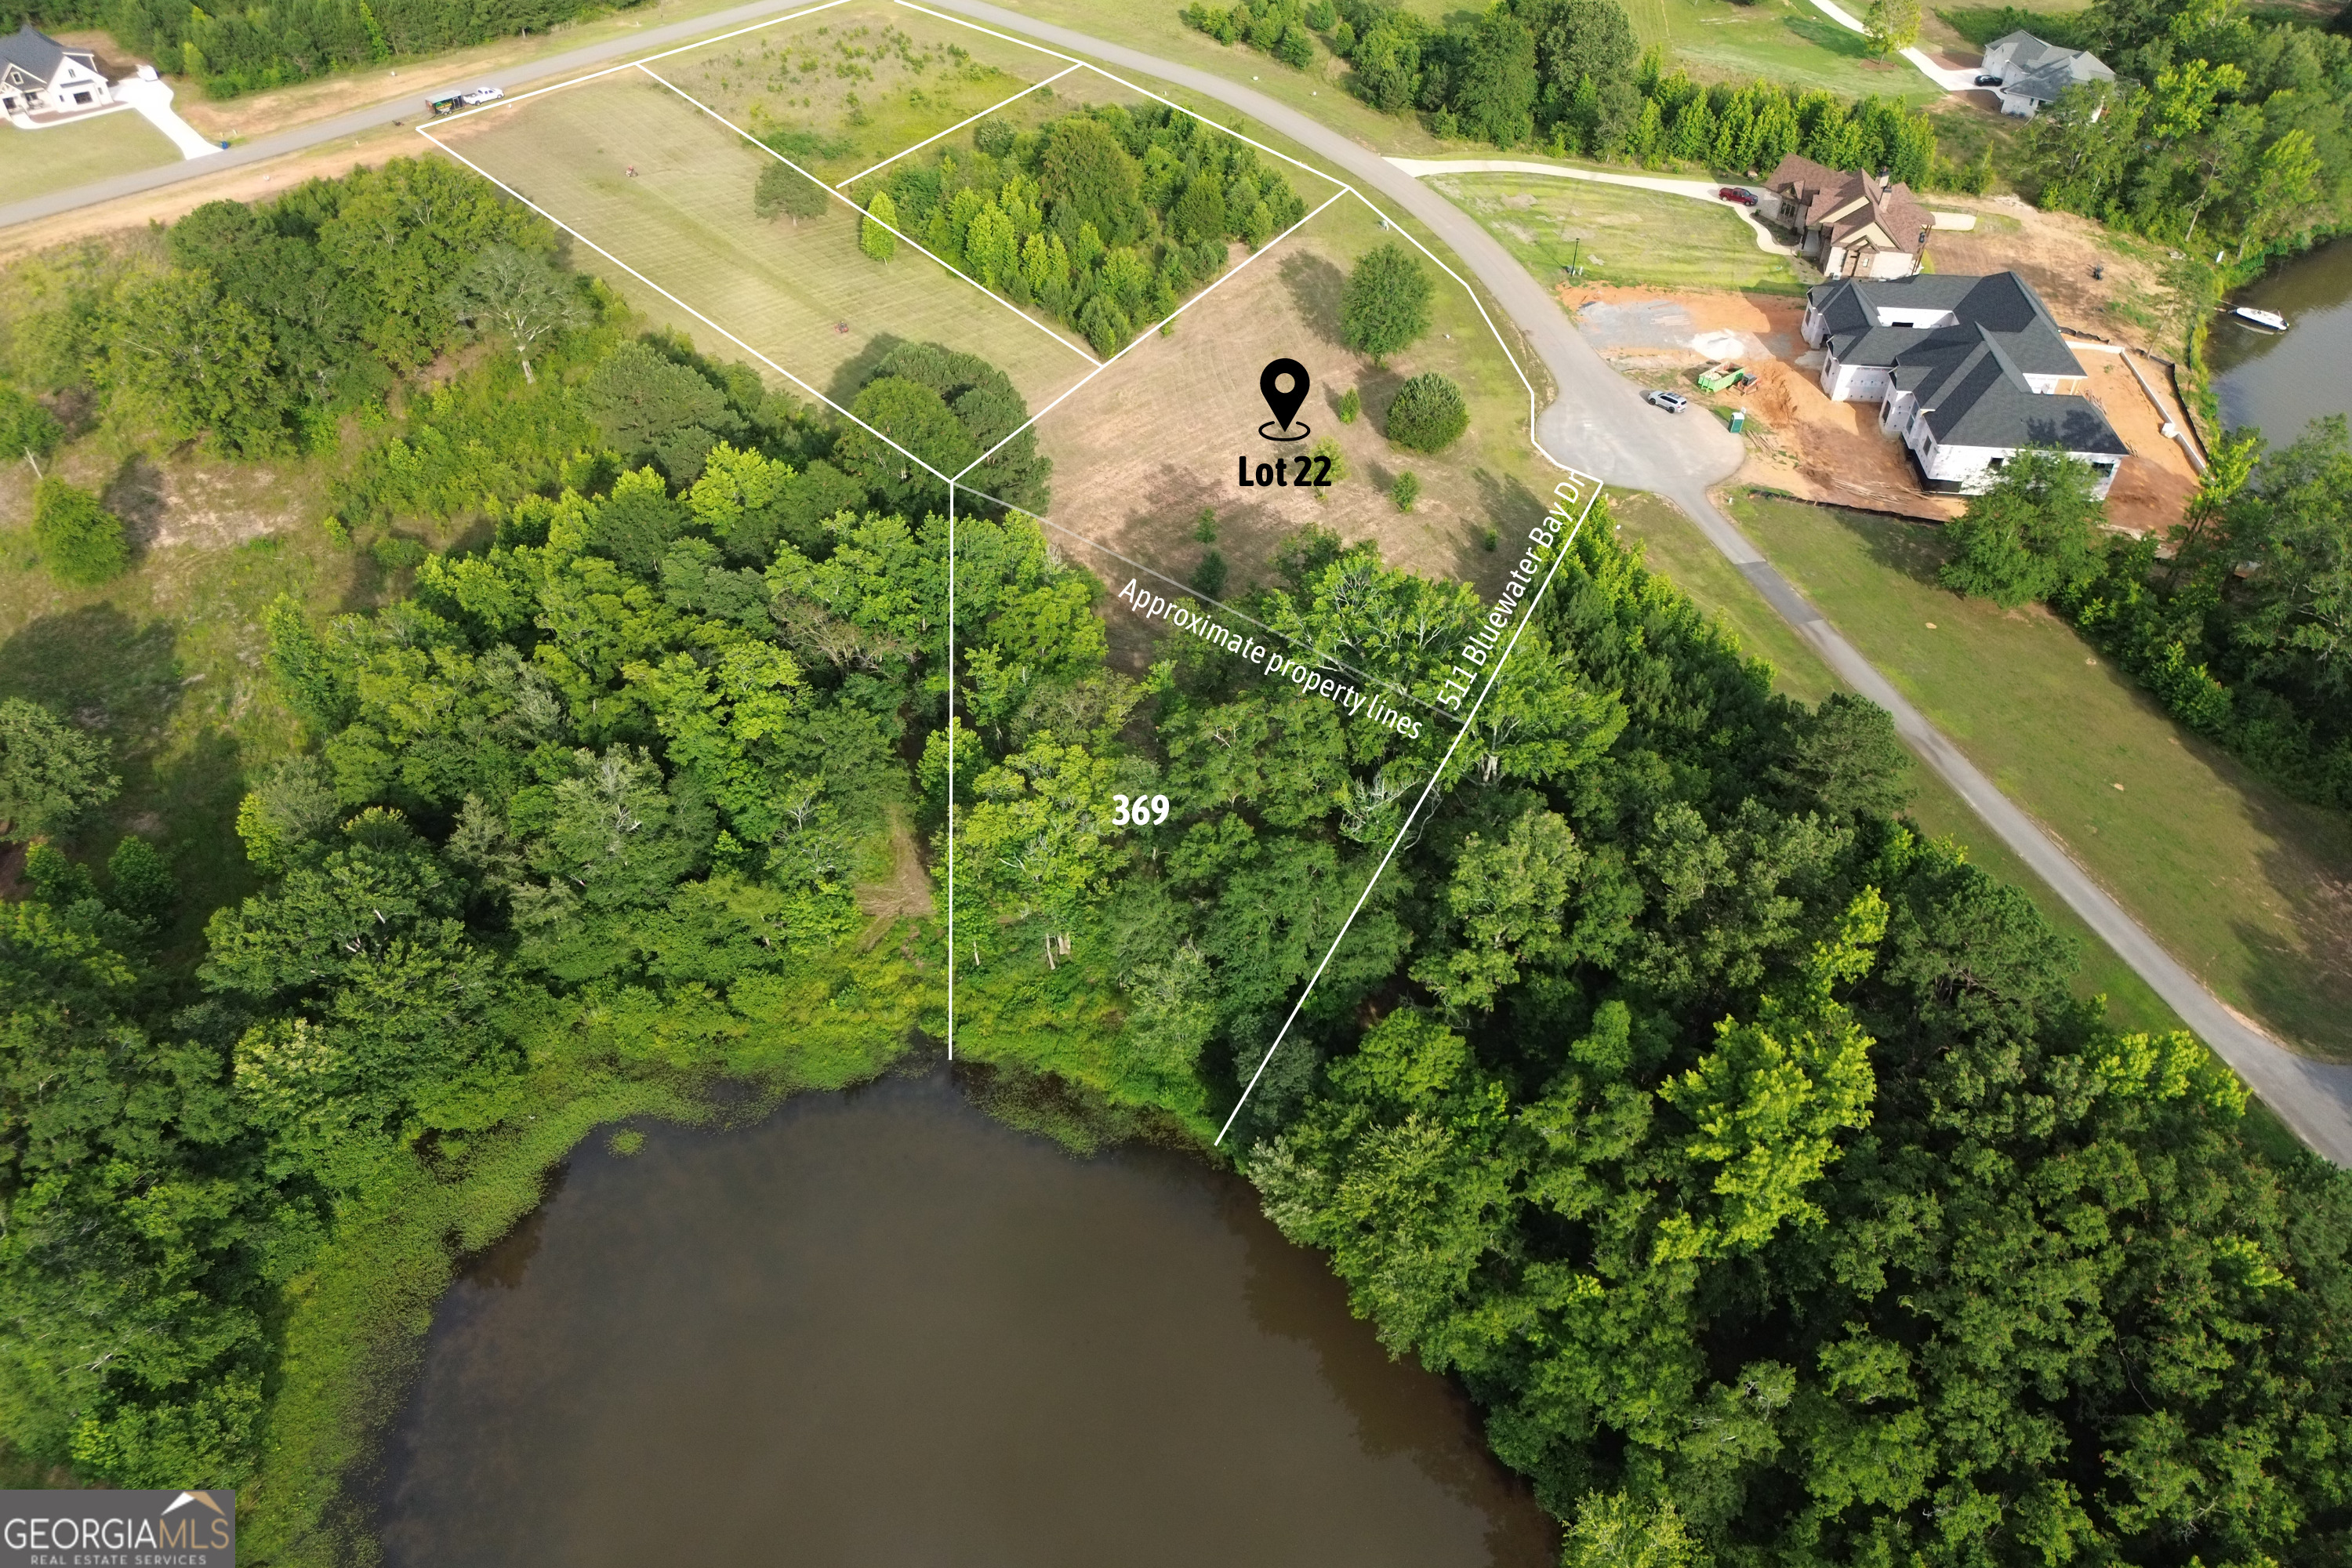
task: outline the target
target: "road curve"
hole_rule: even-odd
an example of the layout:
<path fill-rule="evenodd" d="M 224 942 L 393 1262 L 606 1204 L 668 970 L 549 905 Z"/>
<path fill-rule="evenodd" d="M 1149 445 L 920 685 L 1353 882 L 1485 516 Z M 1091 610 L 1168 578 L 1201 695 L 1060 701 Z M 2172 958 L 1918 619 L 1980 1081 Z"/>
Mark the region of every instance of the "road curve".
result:
<path fill-rule="evenodd" d="M 1547 451 L 1615 485 L 1662 492 L 1690 515 L 1710 540 L 1851 687 L 1889 710 L 1906 741 L 2035 872 L 2174 1009 L 2306 1143 L 2339 1165 L 2352 1165 L 2352 1068 L 2298 1057 L 2231 1010 L 2183 967 L 1975 766 L 1770 564 L 1709 499 L 1708 488 L 1732 475 L 1742 458 L 1742 444 L 1712 420 L 1675 419 L 1650 409 L 1575 331 L 1557 300 L 1475 221 L 1381 154 L 1246 86 L 974 0 L 923 0 L 924 4 L 1183 86 L 1247 114 L 1341 168 L 1360 187 L 1394 203 L 1444 240 L 1511 317 L 1551 373 L 1559 398 L 1538 416 L 1537 437 Z"/>
<path fill-rule="evenodd" d="M 1362 188 L 1409 212 L 1452 247 L 1520 329 L 1558 387 L 1557 401 L 1538 415 L 1536 436 L 1545 449 L 1618 487 L 1653 490 L 1671 498 L 1851 687 L 1889 710 L 1911 747 L 2222 1058 L 2305 1142 L 2339 1165 L 2352 1165 L 2352 1068 L 2321 1063 L 2293 1054 L 2229 1009 L 2172 958 L 1847 642 L 1717 509 L 1706 492 L 1738 467 L 1741 444 L 1710 419 L 1672 418 L 1649 408 L 1575 331 L 1556 300 L 1477 224 L 1376 152 L 1242 84 L 972 0 L 925 0 L 929 5 L 1185 87 L 1249 115 L 1343 169 Z M 163 166 L 0 207 L 0 227 L 281 155 L 414 116 L 428 88 L 415 95 L 254 142 L 213 157 Z M 751 4 L 465 80 L 507 89 L 587 69 L 802 7 L 807 0 L 756 0 Z"/>

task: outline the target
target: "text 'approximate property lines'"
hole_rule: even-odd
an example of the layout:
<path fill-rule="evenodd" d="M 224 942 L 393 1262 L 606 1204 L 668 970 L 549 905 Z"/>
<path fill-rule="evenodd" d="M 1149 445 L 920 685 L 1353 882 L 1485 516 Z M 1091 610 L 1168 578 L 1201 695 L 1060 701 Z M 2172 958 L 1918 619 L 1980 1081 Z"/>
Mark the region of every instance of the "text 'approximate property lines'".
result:
<path fill-rule="evenodd" d="M 1219 1146 L 1232 1128 L 1355 920 L 1437 785 L 1443 780 L 1455 752 L 1496 683 L 1570 549 L 1602 488 L 1596 478 L 1569 470 L 1576 479 L 1591 480 L 1570 531 L 1554 548 L 1550 566 L 1490 671 L 1444 754 L 1323 956 L 1271 1046 L 1265 1054 L 1214 1142 Z"/>

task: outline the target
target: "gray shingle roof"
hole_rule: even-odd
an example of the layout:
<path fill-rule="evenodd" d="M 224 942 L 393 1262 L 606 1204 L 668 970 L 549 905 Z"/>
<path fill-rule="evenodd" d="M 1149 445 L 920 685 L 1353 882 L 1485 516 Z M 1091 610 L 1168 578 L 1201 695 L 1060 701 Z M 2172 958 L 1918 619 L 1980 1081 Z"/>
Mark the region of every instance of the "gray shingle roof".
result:
<path fill-rule="evenodd" d="M 0 37 L 0 68 L 14 65 L 39 83 L 47 84 L 55 75 L 58 66 L 68 52 L 61 44 L 35 29 L 28 19 L 16 33 Z M 72 51 L 87 57 L 87 51 Z"/>
<path fill-rule="evenodd" d="M 2009 272 L 1979 277 L 1927 274 L 1899 280 L 1843 279 L 1815 287 L 1807 296 L 1828 327 L 1827 347 L 1839 363 L 1886 367 L 1896 388 L 1916 395 L 1931 432 L 1947 444 L 2004 448 L 2053 441 L 2074 452 L 2121 456 L 2128 450 L 2095 404 L 2080 396 L 2035 393 L 2025 379 L 2028 375 L 2078 376 L 2085 374 L 2037 293 L 2019 274 Z M 1950 312 L 1958 321 L 1930 328 L 1885 324 L 1888 310 Z"/>

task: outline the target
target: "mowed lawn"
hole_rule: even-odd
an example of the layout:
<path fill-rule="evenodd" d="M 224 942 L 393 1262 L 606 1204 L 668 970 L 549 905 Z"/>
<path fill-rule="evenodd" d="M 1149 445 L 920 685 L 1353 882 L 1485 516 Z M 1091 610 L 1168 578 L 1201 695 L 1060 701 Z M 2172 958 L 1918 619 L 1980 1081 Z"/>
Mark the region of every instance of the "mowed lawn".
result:
<path fill-rule="evenodd" d="M 1814 703 L 1844 686 L 1798 633 L 1671 503 L 1644 493 L 1612 498 L 1622 542 L 1642 545 L 1647 565 L 1669 578 L 1704 609 L 1727 622 L 1748 652 L 1773 666 L 1776 689 L 1799 700 Z M 1915 764 L 1907 781 L 1913 792 L 1909 815 L 1927 836 L 1951 838 L 1964 848 L 1968 859 L 1997 879 L 2024 889 L 2052 925 L 2074 942 L 2081 960 L 2074 988 L 2080 996 L 2106 995 L 2112 1015 L 2124 1028 L 2163 1031 L 2184 1026 L 2175 1013 L 1927 767 Z"/>
<path fill-rule="evenodd" d="M 18 130 L 0 119 L 0 204 L 6 204 L 178 161 L 180 155 L 170 141 L 135 112 L 125 109 L 84 121 L 30 132 Z"/>
<path fill-rule="evenodd" d="M 1624 7 L 1641 42 L 1667 47 L 1671 65 L 1681 65 L 1702 79 L 1763 78 L 1801 89 L 1819 88 L 1852 95 L 1893 95 L 1921 105 L 1944 96 L 1941 89 L 1905 59 L 1873 59 L 1861 35 L 1841 26 L 1806 0 L 1756 0 L 1750 5 L 1724 0 L 1624 0 Z M 1858 17 L 1861 8 L 1849 5 L 1843 8 Z"/>
<path fill-rule="evenodd" d="M 1034 411 L 1093 369 L 1093 360 L 1076 338 L 901 243 L 893 260 L 877 261 L 858 248 L 858 211 L 840 197 L 820 217 L 763 221 L 752 214 L 752 187 L 772 157 L 657 83 L 632 73 L 535 99 L 437 131 L 457 152 L 798 379 L 845 406 L 874 363 L 898 341 L 935 342 L 982 356 L 1005 372 Z M 706 351 L 738 359 L 742 350 L 592 249 L 574 246 L 573 262 L 605 278 L 637 310 L 689 333 Z"/>
<path fill-rule="evenodd" d="M 1468 290 L 1422 258 L 1434 287 L 1430 331 L 1380 367 L 1341 344 L 1339 305 L 1349 272 L 1372 248 L 1402 243 L 1365 202 L 1345 195 L 1254 258 L 1235 247 L 1235 267 L 1177 318 L 1167 336 L 1148 332 L 1109 369 L 1038 421 L 1039 446 L 1055 460 L 1053 521 L 1117 552 L 1074 548 L 1071 555 L 1118 587 L 1138 563 L 1185 582 L 1213 547 L 1231 568 L 1227 597 L 1273 578 L 1272 559 L 1283 542 L 1307 524 L 1378 542 L 1390 563 L 1495 589 L 1518 553 L 1502 547 L 1541 517 L 1557 474 L 1531 447 L 1528 390 Z M 1386 440 L 1387 411 L 1406 378 L 1436 371 L 1462 386 L 1471 416 L 1467 433 L 1441 454 L 1409 453 Z M 1309 398 L 1297 416 L 1313 434 L 1299 445 L 1279 446 L 1259 435 L 1270 414 L 1260 389 L 1261 369 L 1276 356 L 1297 359 L 1310 373 Z M 1338 443 L 1344 464 L 1337 482 L 1325 489 L 1241 487 L 1237 467 L 1301 451 L 1328 438 Z M 1406 470 L 1422 481 L 1413 512 L 1401 512 L 1389 498 L 1391 485 Z M 1359 418 L 1343 424 L 1336 405 L 1352 388 L 1361 400 Z M 1202 511 L 1213 514 L 1214 540 L 1196 536 Z"/>
<path fill-rule="evenodd" d="M 1749 498 L 1732 510 L 1757 544 L 1883 672 L 2221 999 L 2314 1054 L 2352 1058 L 2352 823 L 2284 797 L 2224 753 L 2181 730 L 2126 675 L 2058 618 L 2034 606 L 2006 613 L 1988 602 L 1963 600 L 1934 584 L 1944 541 L 1935 529 L 1768 498 Z"/>
<path fill-rule="evenodd" d="M 1472 215 L 1541 281 L 1557 282 L 1571 264 L 1581 266 L 1585 277 L 1600 282 L 1793 293 L 1803 288 L 1788 258 L 1760 249 L 1751 228 L 1725 206 L 1650 190 L 1567 178 L 1519 174 L 1470 174 L 1433 176 L 1428 183 Z"/>

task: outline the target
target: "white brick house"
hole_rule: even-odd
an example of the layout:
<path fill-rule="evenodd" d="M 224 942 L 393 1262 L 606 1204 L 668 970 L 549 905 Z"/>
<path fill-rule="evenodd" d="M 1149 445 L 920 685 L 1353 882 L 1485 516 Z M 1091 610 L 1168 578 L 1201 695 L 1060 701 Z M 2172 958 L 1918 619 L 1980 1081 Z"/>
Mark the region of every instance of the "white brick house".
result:
<path fill-rule="evenodd" d="M 2098 475 L 2095 494 L 2105 496 L 2127 448 L 2096 405 L 2084 395 L 2089 379 L 2036 292 L 2014 271 L 1979 277 L 1927 274 L 1896 280 L 1850 279 L 1818 285 L 1809 292 L 1801 331 L 1808 344 L 1823 352 L 1820 385 L 1832 400 L 1880 403 L 1880 429 L 1906 445 L 1926 489 L 1976 494 L 1990 487 L 2011 458 L 2028 445 L 2054 446 L 2090 465 Z"/>

